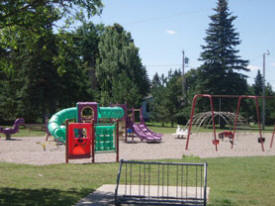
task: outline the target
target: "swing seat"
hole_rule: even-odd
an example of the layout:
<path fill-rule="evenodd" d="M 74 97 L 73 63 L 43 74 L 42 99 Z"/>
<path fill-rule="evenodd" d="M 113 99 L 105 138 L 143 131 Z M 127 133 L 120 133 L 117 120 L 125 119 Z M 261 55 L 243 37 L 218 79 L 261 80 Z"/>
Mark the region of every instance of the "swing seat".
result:
<path fill-rule="evenodd" d="M 228 137 L 229 139 L 233 139 L 233 133 L 230 131 L 225 131 L 220 133 L 219 132 L 218 137 L 223 140 L 225 138 L 223 137 Z"/>
<path fill-rule="evenodd" d="M 212 140 L 212 142 L 214 145 L 218 145 L 219 144 L 219 140 L 215 139 L 217 140 L 213 139 L 215 140 Z"/>

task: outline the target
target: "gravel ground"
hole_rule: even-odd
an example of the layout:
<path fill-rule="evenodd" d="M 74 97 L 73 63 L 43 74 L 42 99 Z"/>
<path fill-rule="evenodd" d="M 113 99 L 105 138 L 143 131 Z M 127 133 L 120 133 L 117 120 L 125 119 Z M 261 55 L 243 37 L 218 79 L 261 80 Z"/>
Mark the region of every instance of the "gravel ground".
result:
<path fill-rule="evenodd" d="M 182 158 L 183 155 L 192 155 L 202 157 L 217 157 L 240 156 L 268 156 L 275 155 L 275 146 L 270 149 L 269 146 L 272 133 L 266 133 L 264 136 L 266 139 L 264 146 L 265 148 L 265 152 L 262 151 L 261 146 L 257 141 L 258 133 L 239 133 L 236 137 L 236 141 L 232 150 L 228 139 L 221 141 L 216 152 L 215 147 L 212 143 L 212 133 L 201 133 L 199 134 L 193 134 L 190 139 L 188 152 L 185 149 L 186 139 L 177 139 L 172 135 L 165 134 L 161 143 L 150 143 L 140 142 L 138 138 L 136 138 L 134 143 L 126 143 L 120 140 L 120 159 L 131 160 L 159 159 Z M 0 161 L 37 165 L 43 165 L 65 163 L 65 149 L 64 145 L 56 145 L 52 139 L 46 143 L 44 137 L 17 137 L 10 141 L 6 141 L 3 137 L 0 140 Z M 106 153 L 104 154 L 95 154 L 95 162 L 114 162 L 116 157 L 114 153 Z M 79 160 L 70 160 L 71 163 L 87 163 L 91 161 L 90 159 L 83 159 Z M 43 148 L 43 144 L 45 144 L 45 150 Z"/>

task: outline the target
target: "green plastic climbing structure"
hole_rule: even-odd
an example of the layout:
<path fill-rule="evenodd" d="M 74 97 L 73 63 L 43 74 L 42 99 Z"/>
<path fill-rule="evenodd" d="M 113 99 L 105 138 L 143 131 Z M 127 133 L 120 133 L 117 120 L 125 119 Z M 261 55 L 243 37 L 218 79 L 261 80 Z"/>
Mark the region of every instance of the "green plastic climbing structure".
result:
<path fill-rule="evenodd" d="M 112 151 L 116 150 L 115 144 L 116 145 L 115 140 L 116 142 L 115 134 L 114 130 L 115 132 L 116 125 L 114 124 L 102 124 L 100 123 L 95 126 L 95 150 L 96 152 L 107 151 Z"/>

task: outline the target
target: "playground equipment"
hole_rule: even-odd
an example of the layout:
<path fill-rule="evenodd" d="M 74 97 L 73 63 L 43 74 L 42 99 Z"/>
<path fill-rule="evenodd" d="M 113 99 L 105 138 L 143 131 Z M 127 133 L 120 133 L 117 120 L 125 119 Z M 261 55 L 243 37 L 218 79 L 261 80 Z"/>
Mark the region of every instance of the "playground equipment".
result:
<path fill-rule="evenodd" d="M 233 144 L 233 132 L 229 131 L 223 131 L 225 132 L 220 132 L 218 135 L 219 139 L 224 140 L 225 137 L 229 138 L 230 143 Z"/>
<path fill-rule="evenodd" d="M 24 120 L 23 118 L 20 118 L 16 119 L 12 127 L 10 128 L 0 128 L 0 133 L 1 133 L 5 134 L 6 138 L 6 140 L 11 140 L 11 135 L 17 133 L 19 130 L 19 126 L 24 124 Z"/>
<path fill-rule="evenodd" d="M 94 162 L 94 153 L 99 152 L 114 151 L 117 155 L 116 159 L 118 162 L 119 156 L 118 133 L 118 120 L 124 116 L 124 110 L 120 107 L 98 107 L 97 102 L 78 102 L 76 107 L 65 109 L 58 112 L 52 116 L 48 123 L 48 129 L 51 134 L 56 140 L 66 144 L 66 163 L 69 159 L 82 158 L 88 158 L 92 156 L 92 162 Z M 72 123 L 69 121 L 74 121 L 77 123 Z"/>
<path fill-rule="evenodd" d="M 211 111 L 209 112 L 202 112 L 194 115 L 193 118 L 192 125 L 197 127 L 197 131 L 198 130 L 202 127 L 210 128 L 208 127 L 213 124 L 212 119 L 212 113 Z M 235 113 L 229 112 L 222 112 L 214 111 L 214 119 L 218 119 L 223 121 L 228 125 L 232 126 L 232 130 L 233 129 L 235 118 Z M 236 124 L 239 126 L 243 126 L 248 124 L 247 120 L 242 116 L 240 114 L 239 116 Z M 189 120 L 186 125 L 187 128 L 191 120 Z"/>
<path fill-rule="evenodd" d="M 149 129 L 145 123 L 142 112 L 142 111 L 141 107 L 140 109 L 132 109 L 131 121 L 131 125 L 133 130 L 138 137 L 143 141 L 144 140 L 149 143 L 157 143 L 161 142 L 161 140 L 162 134 L 153 132 L 153 131 Z M 139 117 L 140 123 L 135 123 L 135 112 L 139 112 Z"/>
<path fill-rule="evenodd" d="M 162 134 L 156 133 L 149 129 L 145 123 L 142 112 L 142 109 L 136 109 L 132 108 L 130 111 L 131 113 L 129 118 L 128 114 L 128 109 L 126 104 L 118 104 L 112 106 L 118 106 L 124 109 L 124 115 L 123 119 L 125 122 L 125 142 L 130 142 L 128 141 L 128 137 L 129 133 L 132 139 L 133 140 L 135 136 L 139 138 L 140 138 L 141 141 L 145 141 L 148 143 L 159 143 L 161 142 Z M 139 112 L 139 123 L 136 123 L 135 120 L 135 112 Z"/>
<path fill-rule="evenodd" d="M 207 187 L 207 163 L 182 163 L 160 162 L 152 162 L 130 161 L 121 160 L 117 179 L 117 183 L 115 191 L 115 205 L 129 204 L 133 205 L 189 205 L 206 206 L 207 202 L 207 195 L 209 191 Z"/>
<path fill-rule="evenodd" d="M 176 138 L 182 139 L 187 137 L 188 133 L 188 130 L 180 127 L 180 125 L 177 125 L 176 133 L 172 134 L 175 136 L 176 136 Z"/>
<path fill-rule="evenodd" d="M 215 146 L 216 151 L 218 150 L 217 145 L 219 144 L 219 140 L 216 137 L 216 136 L 215 115 L 213 103 L 213 99 L 214 97 L 223 98 L 237 98 L 238 100 L 235 117 L 234 120 L 234 125 L 232 133 L 233 134 L 231 148 L 233 148 L 236 131 L 237 123 L 239 118 L 241 102 L 244 99 L 251 99 L 255 100 L 257 118 L 259 135 L 258 141 L 261 145 L 261 147 L 262 151 L 266 151 L 264 149 L 264 142 L 265 138 L 262 136 L 262 132 L 260 118 L 259 106 L 258 99 L 269 98 L 275 98 L 274 96 L 251 96 L 223 95 L 215 95 L 203 94 L 199 94 L 194 96 L 192 104 L 192 108 L 189 123 L 187 140 L 185 149 L 188 150 L 190 135 L 191 132 L 194 115 L 196 103 L 198 98 L 200 97 L 209 99 L 211 111 L 211 116 L 213 128 L 213 134 L 214 138 L 212 142 Z M 270 145 L 270 149 L 272 146 L 275 129 L 275 125 L 274 124 L 274 129 Z"/>
<path fill-rule="evenodd" d="M 196 114 L 193 117 L 192 126 L 194 129 L 194 125 L 196 127 L 195 131 L 199 131 L 201 127 L 208 128 L 213 124 L 212 113 L 211 111 L 209 112 L 203 112 Z M 231 126 L 232 130 L 234 126 L 235 117 L 235 113 L 229 112 L 214 111 L 214 119 L 218 119 L 219 122 L 224 121 L 227 126 Z M 218 134 L 219 139 L 224 140 L 224 137 L 229 137 L 229 141 L 232 145 L 233 141 L 232 143 L 233 133 L 230 131 L 225 131 Z M 248 124 L 247 120 L 242 116 L 240 114 L 236 124 L 236 125 L 240 127 L 241 126 L 243 127 Z M 186 129 L 183 134 L 186 139 L 188 135 L 188 130 L 189 129 Z M 219 140 L 217 139 L 218 140 L 213 140 L 213 144 L 219 144 Z M 186 123 L 186 128 L 190 125 L 190 120 Z M 232 135 L 229 135 L 229 132 L 232 133 Z M 180 132 L 179 135 L 181 134 Z"/>
<path fill-rule="evenodd" d="M 90 158 L 92 154 L 93 160 L 94 163 L 94 147 L 91 147 L 91 145 L 94 145 L 94 132 L 92 131 L 93 125 L 89 123 L 71 123 L 70 125 L 68 119 L 66 122 L 66 127 L 67 131 L 66 132 L 67 136 L 66 153 L 66 163 L 68 163 L 69 159 Z M 91 155 L 91 151 L 92 149 L 92 153 Z"/>

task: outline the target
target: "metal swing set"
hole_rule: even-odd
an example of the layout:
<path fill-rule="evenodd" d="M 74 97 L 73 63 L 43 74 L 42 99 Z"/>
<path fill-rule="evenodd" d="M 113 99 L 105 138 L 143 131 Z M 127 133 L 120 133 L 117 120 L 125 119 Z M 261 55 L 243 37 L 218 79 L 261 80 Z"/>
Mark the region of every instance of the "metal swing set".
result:
<path fill-rule="evenodd" d="M 235 117 L 234 122 L 233 130 L 231 138 L 231 148 L 233 149 L 234 142 L 236 134 L 237 125 L 238 117 L 239 119 L 240 109 L 241 103 L 243 99 L 251 99 L 255 100 L 257 121 L 259 134 L 258 142 L 261 144 L 261 148 L 263 152 L 265 151 L 264 144 L 265 139 L 263 135 L 260 118 L 260 114 L 259 105 L 258 99 L 270 99 L 275 98 L 275 96 L 261 96 L 233 95 L 218 95 L 202 94 L 198 94 L 194 96 L 192 103 L 192 108 L 189 123 L 187 138 L 186 143 L 185 150 L 188 150 L 189 143 L 191 131 L 192 129 L 192 124 L 195 111 L 196 104 L 198 98 L 208 98 L 209 100 L 213 125 L 213 134 L 214 138 L 212 142 L 215 146 L 216 151 L 218 151 L 218 147 L 219 141 L 217 138 L 216 131 L 215 118 L 214 111 L 213 98 L 237 98 L 238 100 Z M 275 123 L 270 144 L 270 148 L 272 148 L 274 138 L 275 130 Z"/>

